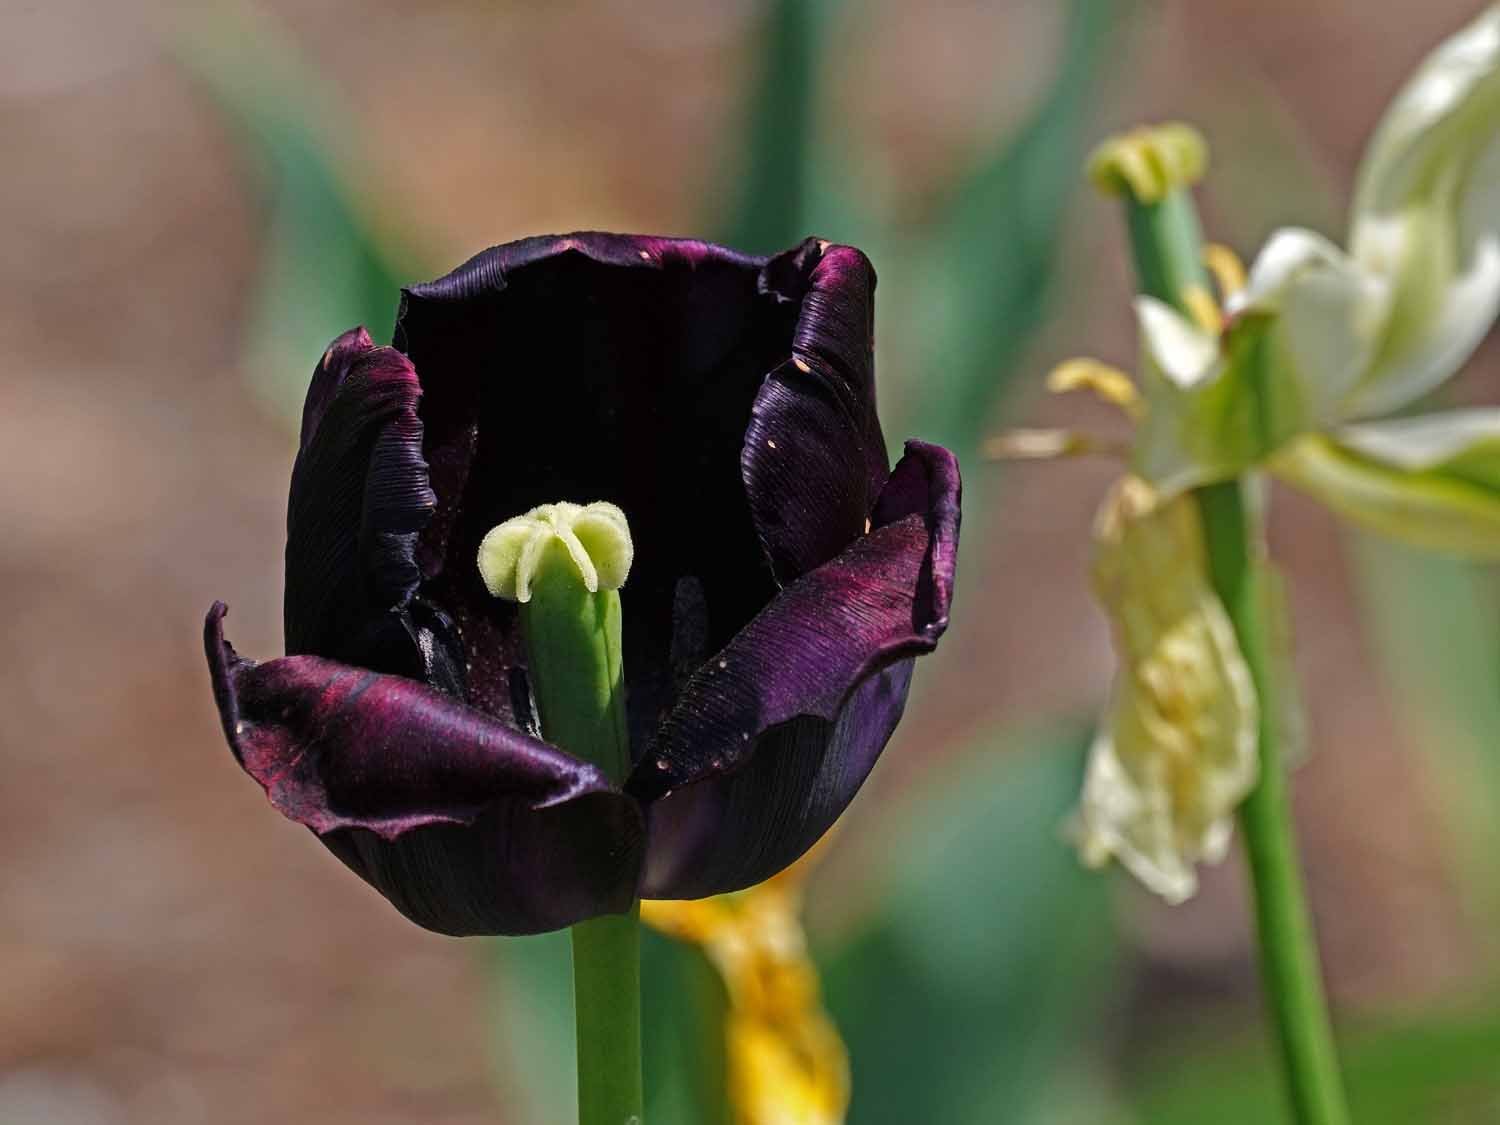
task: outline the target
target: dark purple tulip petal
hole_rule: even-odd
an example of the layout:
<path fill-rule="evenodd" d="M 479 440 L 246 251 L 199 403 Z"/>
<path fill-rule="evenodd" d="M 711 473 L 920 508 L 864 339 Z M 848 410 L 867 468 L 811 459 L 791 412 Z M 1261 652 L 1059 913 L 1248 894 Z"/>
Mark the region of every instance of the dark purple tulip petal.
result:
<path fill-rule="evenodd" d="M 520 722 L 517 670 L 524 662 L 514 608 L 486 595 L 474 564 L 479 540 L 496 524 L 541 502 L 609 500 L 626 511 L 637 550 L 623 609 L 632 742 L 641 747 L 674 700 L 679 682 L 769 602 L 776 587 L 758 538 L 737 459 L 764 378 L 804 346 L 846 413 L 868 396 L 868 269 L 831 263 L 846 251 L 813 242 L 768 261 L 699 242 L 590 233 L 528 240 L 487 250 L 446 277 L 406 291 L 395 337 L 422 377 L 425 448 L 438 508 L 422 537 L 423 595 L 453 618 L 471 666 L 470 700 L 493 714 Z M 829 297 L 847 275 L 852 295 Z M 808 441 L 825 419 L 812 409 Z M 858 480 L 836 486 L 858 496 Z M 864 510 L 844 541 L 863 528 Z"/>
<path fill-rule="evenodd" d="M 875 408 L 872 336 L 874 273 L 863 253 L 848 247 L 828 247 L 807 278 L 791 359 L 771 373 L 756 397 L 740 461 L 745 488 L 765 553 L 779 582 L 786 583 L 834 557 L 862 532 L 890 468 Z"/>
<path fill-rule="evenodd" d="M 872 529 L 832 560 L 787 585 L 763 611 L 692 677 L 625 789 L 653 807 L 645 889 L 650 897 L 697 897 L 739 889 L 769 877 L 808 849 L 845 808 L 868 774 L 902 712 L 912 657 L 933 649 L 947 625 L 958 539 L 960 484 L 956 462 L 946 449 L 912 442 L 875 506 Z"/>
<path fill-rule="evenodd" d="M 278 811 L 313 830 L 336 855 L 416 924 L 450 935 L 532 933 L 560 928 L 596 914 L 628 910 L 637 892 L 644 844 L 642 814 L 635 801 L 613 788 L 596 768 L 516 731 L 438 691 L 403 677 L 379 674 L 314 656 L 294 656 L 258 664 L 239 657 L 223 637 L 224 606 L 217 603 L 206 618 L 205 645 L 225 735 L 242 767 L 261 784 Z"/>
<path fill-rule="evenodd" d="M 375 347 L 362 327 L 335 339 L 315 370 L 304 408 L 300 448 L 293 470 L 289 501 L 284 616 L 287 650 L 371 664 L 367 650 L 387 648 L 407 635 L 411 622 L 400 619 L 422 579 L 415 558 L 417 534 L 431 517 L 434 500 L 422 454 L 422 427 L 416 413 L 421 389 L 409 359 L 390 347 Z M 413 650 L 408 642 L 403 663 L 410 663 Z"/>

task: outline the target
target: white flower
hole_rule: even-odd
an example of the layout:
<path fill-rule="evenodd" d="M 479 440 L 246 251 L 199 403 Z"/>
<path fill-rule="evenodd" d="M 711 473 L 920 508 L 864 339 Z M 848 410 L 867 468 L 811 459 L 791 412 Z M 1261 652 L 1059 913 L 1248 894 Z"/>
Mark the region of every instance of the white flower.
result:
<path fill-rule="evenodd" d="M 1316 233 L 1294 228 L 1277 231 L 1257 256 L 1244 289 L 1226 301 L 1227 327 L 1218 333 L 1207 331 L 1159 301 L 1138 300 L 1148 415 L 1136 448 L 1136 469 L 1167 492 L 1240 474 L 1300 435 L 1327 430 L 1336 447 L 1345 423 L 1379 417 L 1409 404 L 1453 375 L 1483 339 L 1500 311 L 1500 7 L 1493 6 L 1430 55 L 1388 108 L 1364 155 L 1355 192 L 1347 252 Z"/>

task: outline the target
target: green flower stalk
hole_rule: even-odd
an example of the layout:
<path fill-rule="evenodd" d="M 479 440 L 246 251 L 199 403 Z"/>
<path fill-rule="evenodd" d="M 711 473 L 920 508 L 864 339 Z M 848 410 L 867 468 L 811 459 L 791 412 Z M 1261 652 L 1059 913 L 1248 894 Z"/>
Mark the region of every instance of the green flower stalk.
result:
<path fill-rule="evenodd" d="M 631 765 L 624 701 L 620 592 L 633 562 L 633 547 L 624 513 L 613 504 L 598 502 L 584 506 L 568 503 L 543 505 L 497 526 L 481 541 L 477 565 L 491 595 L 519 603 L 532 686 L 542 733 L 551 742 L 600 767 L 613 781 L 622 782 Z M 580 1125 L 640 1125 L 643 1102 L 641 1055 L 639 902 L 628 913 L 591 918 L 572 927 Z"/>
<path fill-rule="evenodd" d="M 1125 478 L 1146 496 L 1123 521 L 1139 543 L 1155 549 L 1122 556 L 1115 585 L 1137 584 L 1136 605 L 1192 598 L 1174 617 L 1200 632 L 1154 648 L 1177 659 L 1156 671 L 1155 699 L 1177 702 L 1175 707 L 1158 706 L 1156 727 L 1133 732 L 1138 777 L 1151 778 L 1165 762 L 1173 804 L 1164 820 L 1187 847 L 1167 850 L 1163 861 L 1221 858 L 1227 846 L 1232 813 L 1238 805 L 1253 889 L 1266 997 L 1277 1031 L 1291 1103 L 1301 1125 L 1345 1125 L 1349 1121 L 1300 869 L 1272 702 L 1275 695 L 1267 649 L 1270 626 L 1264 588 L 1267 576 L 1258 509 L 1245 495 L 1254 482 L 1232 479 L 1201 485 L 1191 495 L 1159 496 L 1140 477 Z M 1160 198 L 1139 199 L 1132 191 L 1122 191 L 1139 280 L 1149 314 L 1213 323 L 1199 227 L 1189 191 L 1207 161 L 1201 154 L 1165 180 Z M 1120 148 L 1203 147 L 1200 139 L 1176 126 L 1111 142 L 1095 160 L 1096 174 L 1118 164 Z M 1141 629 L 1119 629 L 1128 667 L 1150 667 L 1129 649 L 1129 639 Z M 1178 887 L 1192 889 L 1192 873 L 1181 871 Z M 1170 899 L 1175 888 L 1169 884 L 1156 887 Z M 1130 730 L 1117 714 L 1114 731 Z M 1117 848 L 1128 864 L 1132 852 Z M 1118 617 L 1130 621 L 1128 607 Z"/>

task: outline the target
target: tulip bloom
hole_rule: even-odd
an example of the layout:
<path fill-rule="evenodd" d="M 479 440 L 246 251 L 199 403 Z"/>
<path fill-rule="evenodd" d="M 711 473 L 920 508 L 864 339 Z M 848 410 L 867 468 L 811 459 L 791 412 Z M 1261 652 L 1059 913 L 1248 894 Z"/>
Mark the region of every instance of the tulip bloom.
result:
<path fill-rule="evenodd" d="M 489 249 L 442 279 L 404 291 L 393 348 L 377 347 L 359 328 L 338 338 L 314 370 L 289 494 L 284 658 L 254 664 L 223 640 L 221 603 L 208 614 L 205 640 L 216 698 L 231 751 L 283 814 L 313 830 L 330 850 L 418 925 L 450 935 L 542 932 L 629 907 L 639 897 L 696 897 L 742 889 L 786 868 L 826 831 L 862 784 L 902 714 L 915 655 L 933 650 L 948 621 L 959 524 L 959 470 L 947 450 L 913 441 L 892 470 L 874 408 L 872 269 L 858 250 L 815 241 L 767 259 L 697 242 L 583 233 Z M 483 536 L 506 519 L 563 499 L 614 504 L 629 517 L 635 552 L 623 606 L 624 673 L 633 764 L 622 784 L 540 736 L 516 605 L 490 597 L 475 562 Z"/>

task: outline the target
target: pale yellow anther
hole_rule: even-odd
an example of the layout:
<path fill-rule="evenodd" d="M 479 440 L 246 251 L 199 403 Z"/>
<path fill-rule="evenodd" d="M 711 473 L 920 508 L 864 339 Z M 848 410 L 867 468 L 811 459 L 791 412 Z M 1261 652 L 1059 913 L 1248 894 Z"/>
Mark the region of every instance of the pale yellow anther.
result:
<path fill-rule="evenodd" d="M 1217 303 L 1207 289 L 1194 285 L 1186 288 L 1182 295 L 1183 301 L 1195 323 L 1206 332 L 1217 335 L 1223 325 L 1223 315 Z"/>
<path fill-rule="evenodd" d="M 1059 364 L 1046 376 L 1046 388 L 1053 393 L 1066 393 L 1078 390 L 1088 390 L 1105 402 L 1118 407 L 1133 419 L 1139 419 L 1144 408 L 1140 394 L 1131 377 L 1120 369 L 1091 358 L 1074 358 Z"/>
<path fill-rule="evenodd" d="M 1099 454 L 1117 456 L 1123 458 L 1128 454 L 1128 448 L 1122 443 L 1113 442 L 1077 431 L 1060 429 L 1029 429 L 1022 428 L 1005 431 L 988 439 L 981 450 L 987 460 L 1048 460 L 1066 457 Z"/>
<path fill-rule="evenodd" d="M 633 559 L 633 546 L 626 518 L 617 506 L 603 501 L 584 505 L 563 502 L 543 505 L 495 526 L 480 543 L 477 563 L 487 590 L 496 597 L 521 603 L 530 601 L 532 581 L 545 560 L 559 557 L 559 553 L 548 548 L 559 546 L 577 570 L 581 582 L 588 592 L 623 587 Z"/>
<path fill-rule="evenodd" d="M 1246 270 L 1239 256 L 1230 248 L 1222 244 L 1210 243 L 1204 247 L 1202 256 L 1204 265 L 1214 277 L 1219 291 L 1221 301 L 1227 301 L 1245 288 L 1247 280 Z"/>
<path fill-rule="evenodd" d="M 1099 190 L 1114 195 L 1130 193 L 1138 203 L 1158 203 L 1172 190 L 1190 187 L 1201 179 L 1207 168 L 1208 150 L 1202 135 L 1195 129 L 1183 123 L 1168 123 L 1162 125 L 1138 128 L 1110 138 L 1095 149 L 1088 162 L 1088 176 Z"/>

